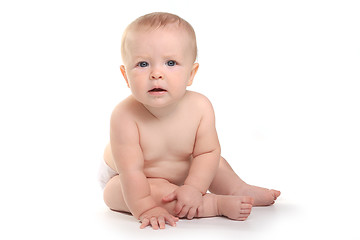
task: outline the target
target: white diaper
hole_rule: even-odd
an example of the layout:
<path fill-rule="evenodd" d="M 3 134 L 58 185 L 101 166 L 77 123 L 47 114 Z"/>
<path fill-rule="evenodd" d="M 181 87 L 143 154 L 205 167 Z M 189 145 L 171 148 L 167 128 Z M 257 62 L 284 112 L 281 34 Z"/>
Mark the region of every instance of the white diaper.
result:
<path fill-rule="evenodd" d="M 117 172 L 112 169 L 106 164 L 104 160 L 101 160 L 98 173 L 98 178 L 101 188 L 104 189 L 107 183 L 110 179 L 118 174 Z"/>

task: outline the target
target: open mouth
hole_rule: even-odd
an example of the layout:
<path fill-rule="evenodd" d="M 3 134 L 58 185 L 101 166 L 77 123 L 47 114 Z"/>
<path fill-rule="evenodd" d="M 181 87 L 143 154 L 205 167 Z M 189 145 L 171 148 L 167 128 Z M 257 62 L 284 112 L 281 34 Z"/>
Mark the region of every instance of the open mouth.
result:
<path fill-rule="evenodd" d="M 154 88 L 150 90 L 147 92 L 154 93 L 166 92 L 166 90 L 161 88 L 160 88 Z"/>
<path fill-rule="evenodd" d="M 165 95 L 167 93 L 167 89 L 166 91 L 165 89 L 156 87 L 157 88 L 154 88 L 148 91 L 149 94 L 153 96 L 157 96 L 157 97 Z"/>

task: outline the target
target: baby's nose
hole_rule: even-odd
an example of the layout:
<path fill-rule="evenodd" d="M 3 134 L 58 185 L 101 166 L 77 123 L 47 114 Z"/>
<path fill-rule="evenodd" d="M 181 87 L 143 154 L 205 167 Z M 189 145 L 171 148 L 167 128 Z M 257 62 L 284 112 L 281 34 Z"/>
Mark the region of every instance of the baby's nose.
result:
<path fill-rule="evenodd" d="M 163 79 L 163 74 L 162 73 L 158 71 L 155 71 L 151 73 L 151 78 L 152 80 L 159 79 Z"/>
<path fill-rule="evenodd" d="M 151 74 L 151 79 L 163 79 L 163 75 L 160 73 L 155 73 Z"/>

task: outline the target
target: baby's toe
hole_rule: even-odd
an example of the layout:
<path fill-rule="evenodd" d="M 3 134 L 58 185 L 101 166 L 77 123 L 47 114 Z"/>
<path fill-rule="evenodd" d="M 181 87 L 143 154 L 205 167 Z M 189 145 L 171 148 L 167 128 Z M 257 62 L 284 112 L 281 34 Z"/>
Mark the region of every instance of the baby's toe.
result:
<path fill-rule="evenodd" d="M 241 203 L 245 204 L 249 204 L 253 205 L 254 203 L 254 199 L 252 197 L 248 196 L 243 196 L 241 200 Z"/>
<path fill-rule="evenodd" d="M 274 198 L 275 201 L 280 195 L 282 193 L 280 191 L 271 189 L 270 191 Z"/>
<path fill-rule="evenodd" d="M 240 214 L 245 214 L 249 215 L 251 212 L 251 208 L 243 208 L 240 210 Z"/>

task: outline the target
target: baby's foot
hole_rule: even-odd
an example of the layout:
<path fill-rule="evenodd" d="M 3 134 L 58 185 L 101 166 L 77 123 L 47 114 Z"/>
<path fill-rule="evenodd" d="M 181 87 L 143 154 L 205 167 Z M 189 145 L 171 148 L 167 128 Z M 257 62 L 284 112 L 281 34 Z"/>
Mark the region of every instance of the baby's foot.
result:
<path fill-rule="evenodd" d="M 238 196 L 249 196 L 253 198 L 254 202 L 253 206 L 268 206 L 274 204 L 276 199 L 278 198 L 281 193 L 280 191 L 275 190 L 271 190 L 264 188 L 246 184 L 243 185 L 245 186 L 243 186 L 236 191 L 233 195 Z"/>
<path fill-rule="evenodd" d="M 217 201 L 218 215 L 222 215 L 234 220 L 236 220 L 243 221 L 247 219 L 251 212 L 253 201 L 254 200 L 250 197 L 243 196 L 241 197 L 237 196 L 221 195 L 217 195 Z"/>

